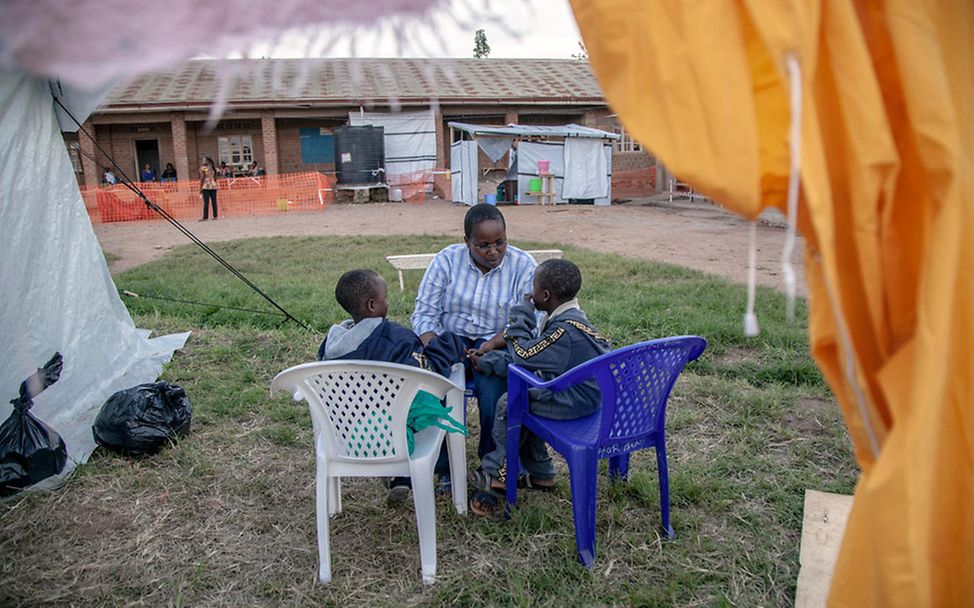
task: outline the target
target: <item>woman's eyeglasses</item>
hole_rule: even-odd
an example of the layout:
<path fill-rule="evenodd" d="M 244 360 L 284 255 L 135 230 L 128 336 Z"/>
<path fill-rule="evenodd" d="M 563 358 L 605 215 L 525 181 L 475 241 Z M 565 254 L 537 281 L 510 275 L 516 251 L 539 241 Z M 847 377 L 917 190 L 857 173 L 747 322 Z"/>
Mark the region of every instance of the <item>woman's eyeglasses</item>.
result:
<path fill-rule="evenodd" d="M 493 243 L 477 243 L 471 245 L 480 251 L 485 253 L 489 251 L 493 248 L 499 250 L 507 245 L 507 240 L 500 240 Z"/>

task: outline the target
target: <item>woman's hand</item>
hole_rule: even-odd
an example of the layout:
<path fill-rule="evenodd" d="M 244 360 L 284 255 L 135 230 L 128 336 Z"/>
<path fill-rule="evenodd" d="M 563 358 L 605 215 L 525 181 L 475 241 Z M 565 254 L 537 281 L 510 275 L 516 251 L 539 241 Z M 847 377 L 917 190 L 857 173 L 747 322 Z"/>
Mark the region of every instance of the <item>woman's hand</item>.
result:
<path fill-rule="evenodd" d="M 434 332 L 427 332 L 419 336 L 419 337 L 423 345 L 427 346 L 432 339 L 437 337 L 437 334 Z"/>

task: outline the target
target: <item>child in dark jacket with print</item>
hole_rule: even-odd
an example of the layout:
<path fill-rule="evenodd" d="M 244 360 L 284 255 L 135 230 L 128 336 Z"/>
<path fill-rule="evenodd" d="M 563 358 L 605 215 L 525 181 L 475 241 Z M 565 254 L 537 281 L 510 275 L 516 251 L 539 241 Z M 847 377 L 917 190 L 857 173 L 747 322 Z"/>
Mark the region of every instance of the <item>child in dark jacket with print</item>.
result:
<path fill-rule="evenodd" d="M 576 296 L 581 286 L 581 272 L 571 261 L 554 259 L 540 264 L 535 271 L 532 293 L 526 296 L 525 302 L 512 307 L 504 335 L 509 347 L 507 353 L 494 355 L 474 362 L 483 368 L 492 368 L 493 373 L 506 374 L 506 362 L 512 362 L 535 373 L 543 380 L 551 380 L 571 369 L 610 350 L 610 342 L 594 328 L 580 307 Z M 503 492 L 503 471 L 506 459 L 507 400 L 506 393 L 498 402 L 494 431 L 494 438 L 497 448 L 482 459 L 480 469 L 471 472 L 470 479 L 478 491 L 471 502 L 471 510 L 478 515 L 491 515 L 498 507 L 496 493 Z M 533 413 L 554 419 L 573 419 L 590 415 L 599 409 L 602 400 L 596 381 L 590 380 L 562 392 L 554 393 L 545 389 L 529 389 L 529 410 Z M 525 429 L 522 435 L 521 460 L 525 469 L 524 484 L 533 488 L 549 490 L 554 487 L 554 466 L 544 441 Z M 536 319 L 536 310 L 546 313 L 539 325 Z"/>

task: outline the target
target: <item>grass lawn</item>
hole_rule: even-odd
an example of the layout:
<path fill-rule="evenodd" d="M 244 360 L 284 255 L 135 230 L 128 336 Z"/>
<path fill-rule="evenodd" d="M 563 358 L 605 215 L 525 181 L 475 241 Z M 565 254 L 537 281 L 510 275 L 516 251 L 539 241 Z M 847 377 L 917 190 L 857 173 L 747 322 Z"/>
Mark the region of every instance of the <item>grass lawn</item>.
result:
<path fill-rule="evenodd" d="M 193 334 L 162 376 L 184 387 L 194 405 L 193 430 L 184 441 L 152 458 L 133 460 L 100 451 L 58 492 L 32 495 L 0 504 L 0 605 L 292 606 L 349 605 L 519 605 L 784 606 L 793 605 L 805 488 L 851 493 L 858 472 L 837 407 L 807 351 L 806 306 L 799 301 L 797 322 L 784 321 L 784 296 L 763 288 L 757 294 L 762 335 L 750 340 L 741 335 L 745 288 L 694 271 L 547 243 L 515 243 L 525 248 L 559 247 L 583 269 L 582 305 L 595 325 L 618 346 L 667 335 L 702 334 L 710 348 L 683 373 L 670 398 L 667 419 L 674 541 L 661 542 L 655 457 L 651 449 L 634 455 L 630 483 L 609 485 L 604 465 L 599 481 L 597 563 L 590 573 L 577 562 L 565 463 L 557 457 L 561 473 L 555 494 L 524 493 L 510 522 L 458 516 L 445 498 L 437 503 L 438 581 L 428 588 L 421 583 L 417 534 L 411 504 L 393 511 L 384 506 L 384 490 L 373 480 L 350 480 L 344 484 L 343 511 L 332 523 L 332 585 L 318 585 L 311 422 L 305 404 L 268 396 L 271 377 L 286 367 L 311 360 L 328 325 L 345 317 L 332 296 L 339 274 L 354 267 L 375 268 L 390 282 L 390 317 L 407 324 L 421 272 L 407 272 L 407 291 L 399 292 L 394 270 L 382 259 L 385 254 L 433 251 L 451 242 L 443 237 L 268 238 L 221 243 L 214 247 L 291 312 L 318 330 L 314 335 L 277 317 L 147 299 L 126 300 L 137 325 L 162 333 L 191 329 Z M 136 293 L 248 308 L 268 308 L 259 298 L 197 248 L 184 246 L 157 261 L 116 276 L 116 286 Z M 476 464 L 475 439 L 468 441 L 468 466 Z"/>

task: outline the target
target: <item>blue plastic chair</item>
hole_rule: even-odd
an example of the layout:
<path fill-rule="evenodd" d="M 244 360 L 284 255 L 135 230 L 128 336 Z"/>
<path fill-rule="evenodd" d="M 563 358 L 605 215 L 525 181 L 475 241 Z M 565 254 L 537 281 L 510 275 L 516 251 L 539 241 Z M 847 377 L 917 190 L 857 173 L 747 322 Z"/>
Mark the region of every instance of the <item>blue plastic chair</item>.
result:
<path fill-rule="evenodd" d="M 669 490 L 664 429 L 665 409 L 672 386 L 687 363 L 698 358 L 707 346 L 706 339 L 696 336 L 679 336 L 639 343 L 608 353 L 576 367 L 551 381 L 543 382 L 534 374 L 516 365 L 509 366 L 508 390 L 507 471 L 518 471 L 521 427 L 529 429 L 549 444 L 566 459 L 569 468 L 577 547 L 580 559 L 587 568 L 593 567 L 595 555 L 597 475 L 599 459 L 608 458 L 610 479 L 627 479 L 630 452 L 655 446 L 658 466 L 663 531 L 668 539 L 676 536 L 669 519 Z M 594 378 L 601 390 L 602 405 L 600 410 L 586 417 L 572 420 L 556 420 L 535 415 L 528 411 L 528 388 L 545 388 L 557 392 Z M 506 494 L 508 511 L 517 501 L 517 475 L 507 475 Z"/>

